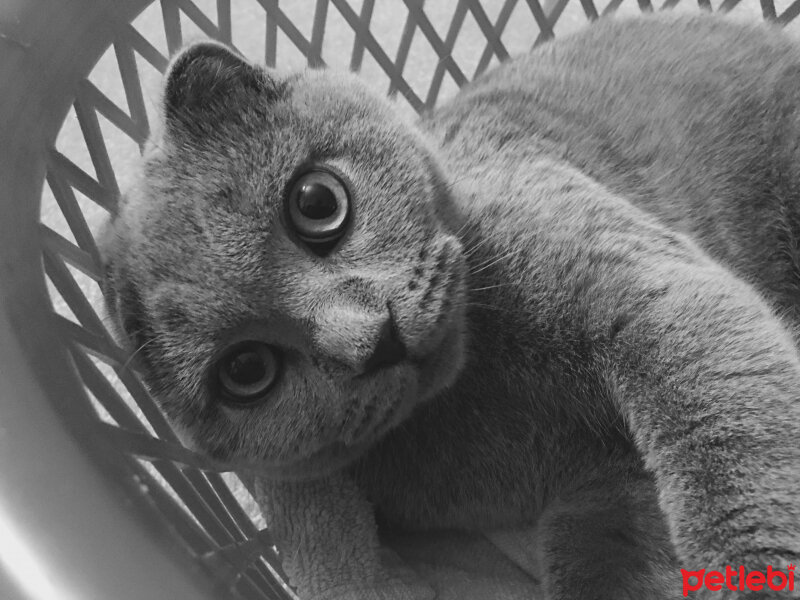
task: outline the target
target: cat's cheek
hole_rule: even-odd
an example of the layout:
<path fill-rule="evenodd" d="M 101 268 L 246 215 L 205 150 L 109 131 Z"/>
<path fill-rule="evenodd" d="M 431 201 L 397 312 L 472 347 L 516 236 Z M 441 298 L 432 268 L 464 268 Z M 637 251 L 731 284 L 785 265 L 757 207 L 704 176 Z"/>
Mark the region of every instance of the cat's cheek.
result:
<path fill-rule="evenodd" d="M 436 350 L 427 357 L 424 362 L 419 365 L 420 390 L 426 400 L 450 386 L 455 380 L 462 368 L 466 359 L 466 329 L 463 319 L 458 319 L 453 322 Z"/>
<path fill-rule="evenodd" d="M 284 374 L 281 384 L 273 390 L 273 396 L 260 404 L 245 408 L 230 407 L 218 402 L 216 413 L 218 433 L 223 437 L 237 440 L 233 454 L 224 458 L 252 460 L 279 467 L 325 470 L 328 464 L 339 464 L 345 454 L 355 460 L 361 451 L 404 421 L 419 404 L 429 397 L 422 388 L 424 375 L 418 365 L 405 362 L 379 371 L 364 379 L 333 377 L 315 370 L 299 372 L 292 370 Z M 438 370 L 440 365 L 431 363 L 431 369 Z"/>
<path fill-rule="evenodd" d="M 343 397 L 340 392 L 332 387 L 328 378 L 320 373 L 295 373 L 284 373 L 283 382 L 263 404 L 247 409 L 222 408 L 226 419 L 243 434 L 239 436 L 244 444 L 242 450 L 250 458 L 278 464 L 288 464 L 308 457 L 322 450 L 330 444 L 339 441 L 343 418 L 342 412 L 334 399 Z"/>

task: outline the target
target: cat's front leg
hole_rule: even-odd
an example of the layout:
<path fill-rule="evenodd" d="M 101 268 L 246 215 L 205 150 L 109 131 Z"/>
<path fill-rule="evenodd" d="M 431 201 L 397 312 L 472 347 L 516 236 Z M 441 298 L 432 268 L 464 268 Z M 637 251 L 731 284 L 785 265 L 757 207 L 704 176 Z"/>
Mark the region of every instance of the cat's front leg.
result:
<path fill-rule="evenodd" d="M 286 571 L 301 600 L 434 600 L 435 592 L 391 552 L 380 547 L 372 508 L 352 481 L 345 474 L 335 474 L 326 478 L 308 481 L 274 481 L 257 478 L 251 487 L 272 531 Z"/>
<path fill-rule="evenodd" d="M 661 507 L 665 511 L 682 565 L 687 570 L 713 569 L 724 573 L 727 566 L 765 572 L 768 566 L 783 570 L 800 562 L 800 359 L 788 333 L 750 287 L 708 260 L 692 263 L 655 266 L 635 276 L 631 301 L 619 304 L 610 341 L 607 364 L 609 385 L 649 469 L 656 475 Z M 756 597 L 798 597 L 798 590 L 774 592 L 765 587 Z M 722 598 L 731 593 L 724 588 L 712 597 Z"/>
<path fill-rule="evenodd" d="M 561 489 L 549 501 L 538 522 L 533 536 L 540 575 L 547 600 L 677 600 L 680 596 L 680 573 L 670 541 L 668 528 L 658 504 L 656 488 L 652 476 L 644 470 L 640 458 L 629 454 L 609 454 L 603 462 L 599 463 L 577 481 Z"/>

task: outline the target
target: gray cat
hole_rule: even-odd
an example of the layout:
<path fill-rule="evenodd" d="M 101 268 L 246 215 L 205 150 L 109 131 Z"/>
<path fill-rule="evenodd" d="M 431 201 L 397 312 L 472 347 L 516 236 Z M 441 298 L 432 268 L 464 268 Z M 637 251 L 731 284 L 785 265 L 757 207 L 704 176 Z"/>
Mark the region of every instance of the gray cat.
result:
<path fill-rule="evenodd" d="M 248 64 L 218 44 L 194 44 L 173 60 L 166 80 L 162 122 L 150 139 L 138 178 L 105 234 L 106 294 L 109 310 L 165 412 L 196 446 L 219 459 L 262 464 L 264 476 L 248 481 L 272 523 L 285 566 L 303 599 L 431 599 L 433 590 L 381 548 L 376 531 L 454 528 L 474 531 L 534 525 L 542 588 L 548 600 L 677 598 L 685 582 L 680 570 L 781 569 L 800 560 L 800 281 L 800 46 L 766 25 L 741 25 L 713 16 L 661 16 L 626 21 L 604 19 L 577 35 L 547 44 L 477 79 L 447 103 L 411 125 L 349 75 L 315 71 L 287 76 Z M 713 580 L 692 597 L 799 597 L 793 591 L 713 592 Z"/>

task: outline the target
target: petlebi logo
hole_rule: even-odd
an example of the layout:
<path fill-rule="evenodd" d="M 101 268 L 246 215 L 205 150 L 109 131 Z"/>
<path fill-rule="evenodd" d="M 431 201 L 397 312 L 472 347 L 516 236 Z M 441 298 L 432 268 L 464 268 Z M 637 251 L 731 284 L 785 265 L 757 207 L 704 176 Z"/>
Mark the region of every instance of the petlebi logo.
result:
<path fill-rule="evenodd" d="M 702 569 L 695 571 L 681 569 L 683 581 L 683 596 L 687 597 L 692 592 L 697 591 L 704 587 L 711 591 L 719 591 L 725 589 L 733 591 L 761 591 L 765 590 L 784 591 L 795 591 L 795 565 L 790 563 L 785 571 L 768 566 L 766 571 L 747 571 L 744 566 L 739 566 L 737 570 L 730 566 L 726 566 L 724 573 L 720 571 Z"/>

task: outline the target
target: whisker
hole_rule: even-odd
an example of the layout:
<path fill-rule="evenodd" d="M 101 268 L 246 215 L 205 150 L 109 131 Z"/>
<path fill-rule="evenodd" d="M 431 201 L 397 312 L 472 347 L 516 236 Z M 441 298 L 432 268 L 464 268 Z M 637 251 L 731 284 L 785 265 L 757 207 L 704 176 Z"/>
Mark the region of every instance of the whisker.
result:
<path fill-rule="evenodd" d="M 503 283 L 476 288 L 472 288 L 468 289 L 468 292 L 477 292 L 506 287 L 516 287 L 518 284 L 511 282 Z"/>
<path fill-rule="evenodd" d="M 146 347 L 158 339 L 157 335 L 153 337 L 137 348 L 134 352 L 129 355 L 124 364 L 120 367 L 120 371 L 124 371 L 129 368 L 130 365 L 136 356 Z"/>
<path fill-rule="evenodd" d="M 521 253 L 518 251 L 516 252 L 510 252 L 504 255 L 496 257 L 481 265 L 478 265 L 478 268 L 470 270 L 470 274 L 473 275 L 477 274 L 487 269 L 501 261 L 518 256 Z"/>
<path fill-rule="evenodd" d="M 465 252 L 471 252 L 487 243 L 492 241 L 492 238 L 488 236 L 480 236 L 480 228 L 478 224 L 467 221 L 467 223 L 461 227 L 462 231 L 461 235 L 464 236 L 471 233 L 476 237 L 468 239 L 458 238 L 463 240 Z"/>
<path fill-rule="evenodd" d="M 482 260 L 475 264 L 471 265 L 473 267 L 478 267 L 487 262 L 494 260 L 498 257 L 498 252 L 493 248 L 491 252 L 487 253 L 488 255 Z M 503 256 L 517 254 L 523 251 L 520 249 L 507 251 Z M 505 248 L 501 250 L 505 253 Z M 484 250 L 488 250 L 485 247 Z"/>
<path fill-rule="evenodd" d="M 458 304 L 459 307 L 464 308 L 475 308 L 493 310 L 497 312 L 501 312 L 507 314 L 514 314 L 514 311 L 501 307 L 491 304 L 470 301 L 466 301 Z"/>
<path fill-rule="evenodd" d="M 451 188 L 460 183 L 469 179 L 474 178 L 474 175 L 467 174 L 463 176 L 456 179 L 451 179 L 446 181 L 445 183 L 448 188 Z"/>
<path fill-rule="evenodd" d="M 466 220 L 453 234 L 456 238 L 461 239 L 463 234 L 465 234 L 470 227 L 475 224 L 469 221 L 470 220 Z"/>
<path fill-rule="evenodd" d="M 485 246 L 491 241 L 489 237 L 483 237 L 480 241 L 473 245 L 465 247 L 464 256 L 468 258 L 473 256 L 477 251 L 481 249 Z"/>

